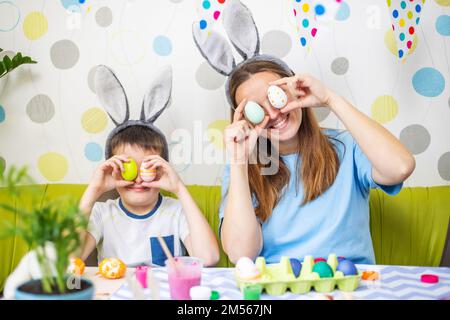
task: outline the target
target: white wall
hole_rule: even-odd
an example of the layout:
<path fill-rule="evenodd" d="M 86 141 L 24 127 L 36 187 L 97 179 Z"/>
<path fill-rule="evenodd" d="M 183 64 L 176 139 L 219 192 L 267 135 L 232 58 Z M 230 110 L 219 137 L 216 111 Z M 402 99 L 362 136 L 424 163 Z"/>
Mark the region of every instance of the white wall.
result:
<path fill-rule="evenodd" d="M 138 116 L 143 95 L 154 74 L 164 65 L 171 64 L 174 70 L 173 104 L 156 123 L 170 137 L 175 129 L 184 128 L 194 133 L 194 123 L 203 127 L 203 131 L 215 121 L 229 119 L 229 113 L 223 89 L 224 79 L 207 66 L 194 45 L 190 30 L 193 22 L 199 19 L 196 0 L 87 0 L 73 8 L 81 13 L 75 14 L 63 8 L 77 0 L 19 0 L 0 4 L 0 46 L 6 50 L 21 51 L 40 62 L 36 65 L 23 67 L 0 82 L 0 160 L 9 165 L 28 165 L 34 177 L 40 182 L 87 183 L 98 162 L 107 134 L 114 127 L 103 111 L 89 113 L 90 108 L 99 108 L 99 101 L 90 87 L 89 71 L 98 63 L 113 67 L 126 89 L 134 117 Z M 421 13 L 417 47 L 403 63 L 389 50 L 385 38 L 391 27 L 390 12 L 384 0 L 347 1 L 349 17 L 318 25 L 319 31 L 309 55 L 299 43 L 291 8 L 291 0 L 242 0 L 252 11 L 260 32 L 263 52 L 281 54 L 296 72 L 310 72 L 345 97 L 365 113 L 378 119 L 386 118 L 382 125 L 404 141 L 416 154 L 417 168 L 406 186 L 448 185 L 450 180 L 450 65 L 450 38 L 439 33 L 436 25 L 440 16 L 450 15 L 449 0 L 427 0 Z M 444 79 L 446 88 L 436 97 L 425 97 L 414 90 L 412 79 L 416 72 L 425 67 L 435 68 Z M 219 183 L 222 165 L 191 164 L 176 166 L 187 183 L 208 184 Z M 349 70 L 339 76 L 331 67 L 334 60 L 343 56 L 349 63 Z M 321 122 L 321 126 L 342 128 L 336 117 L 331 113 Z M 377 97 L 391 96 L 382 101 L 379 111 L 373 113 L 372 108 Z M 170 40 L 171 50 L 164 43 L 155 44 L 161 35 Z M 223 152 L 219 143 L 214 147 L 206 138 L 202 145 Z M 398 112 L 389 117 L 394 106 L 388 103 L 392 100 L 397 102 Z M 444 18 L 439 21 L 442 34 L 442 21 L 448 30 L 448 19 Z M 38 95 L 47 95 L 49 100 L 32 98 Z M 430 85 L 431 89 L 441 85 L 437 82 Z M 222 32 L 221 23 L 214 26 Z M 36 11 L 41 14 L 28 15 Z"/>

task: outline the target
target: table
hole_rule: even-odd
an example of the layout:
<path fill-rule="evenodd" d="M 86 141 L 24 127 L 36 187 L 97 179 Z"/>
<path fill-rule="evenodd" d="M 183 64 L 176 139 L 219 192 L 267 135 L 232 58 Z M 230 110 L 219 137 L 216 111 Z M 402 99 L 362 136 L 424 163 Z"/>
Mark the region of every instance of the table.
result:
<path fill-rule="evenodd" d="M 415 267 L 372 265 L 356 265 L 359 271 L 377 271 L 380 275 L 380 281 L 361 281 L 357 290 L 348 295 L 336 290 L 327 295 L 331 296 L 336 300 L 340 299 L 389 300 L 407 300 L 440 299 L 450 298 L 450 268 Z M 235 282 L 232 268 L 204 268 L 202 275 L 202 285 L 209 286 L 212 290 L 219 291 L 221 300 L 241 300 L 243 297 Z M 98 268 L 88 267 L 84 276 L 92 280 L 96 288 L 95 299 L 125 300 L 133 298 L 125 279 L 111 280 L 104 279 L 95 274 Z M 298 295 L 288 292 L 281 296 L 270 296 L 266 294 L 261 295 L 261 300 L 300 300 L 325 299 L 326 295 L 312 291 L 306 294 Z M 154 275 L 160 284 L 159 289 L 161 299 L 170 299 L 166 268 L 153 268 Z M 439 283 L 433 284 L 421 283 L 420 276 L 425 273 L 431 273 L 439 276 Z M 144 293 L 150 300 L 150 289 L 145 289 Z M 131 268 L 126 271 L 132 276 L 135 270 Z"/>

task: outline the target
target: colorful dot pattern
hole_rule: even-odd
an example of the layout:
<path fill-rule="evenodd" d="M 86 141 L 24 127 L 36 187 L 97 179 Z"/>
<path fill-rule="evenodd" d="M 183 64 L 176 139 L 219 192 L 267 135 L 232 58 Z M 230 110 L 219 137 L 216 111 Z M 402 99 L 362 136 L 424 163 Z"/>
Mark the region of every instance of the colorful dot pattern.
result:
<path fill-rule="evenodd" d="M 404 0 L 396 1 L 386 0 L 391 14 L 392 28 L 394 32 L 397 45 L 397 54 L 400 59 L 405 59 L 407 55 L 411 53 L 411 49 L 414 41 L 420 20 L 420 16 L 425 0 Z"/>
<path fill-rule="evenodd" d="M 0 79 L 0 172 L 21 160 L 36 171 L 35 179 L 40 182 L 87 183 L 94 169 L 104 158 L 104 142 L 113 124 L 103 109 L 97 106 L 99 102 L 95 95 L 93 67 L 104 62 L 117 71 L 129 95 L 131 114 L 136 118 L 142 96 L 156 67 L 168 63 L 174 65 L 173 105 L 157 124 L 168 136 L 173 156 L 177 147 L 186 146 L 186 142 L 170 139 L 174 128 L 191 128 L 193 121 L 201 120 L 205 136 L 204 147 L 226 153 L 222 133 L 230 121 L 226 101 L 221 101 L 226 78 L 215 71 L 206 63 L 182 28 L 191 26 L 189 21 L 197 21 L 204 32 L 218 27 L 227 1 L 207 0 L 186 1 L 180 0 L 165 0 L 153 8 L 150 1 L 127 1 L 125 6 L 106 1 L 64 0 L 52 2 L 52 8 L 46 6 L 45 10 L 23 1 L 0 1 L 0 34 L 5 51 L 0 54 L 0 60 L 6 54 L 13 56 L 12 50 L 19 50 L 37 59 L 40 64 L 21 67 L 25 83 L 17 90 L 9 77 Z M 307 70 L 316 76 L 323 72 L 323 82 L 335 87 L 348 83 L 348 90 L 338 90 L 372 118 L 393 132 L 417 158 L 417 168 L 409 185 L 436 185 L 450 183 L 450 152 L 447 139 L 450 102 L 446 57 L 442 50 L 442 44 L 450 34 L 449 0 L 436 0 L 424 2 L 420 0 L 390 0 L 380 28 L 367 33 L 367 38 L 360 41 L 362 46 L 373 44 L 374 52 L 369 54 L 357 46 L 349 47 L 345 42 L 359 36 L 351 30 L 365 27 L 357 17 L 363 16 L 367 6 L 360 1 L 308 0 L 290 0 L 294 7 L 287 7 L 278 0 L 244 0 L 244 4 L 252 10 L 261 36 L 261 52 L 280 56 L 298 72 Z M 212 165 L 194 165 L 184 163 L 175 167 L 189 183 L 212 184 L 219 182 L 221 167 Z M 317 118 L 323 127 L 335 127 L 337 121 L 328 107 L 314 109 Z M 63 19 L 71 17 L 71 13 L 82 13 L 81 30 L 70 29 Z M 333 17 L 336 36 L 334 40 L 324 26 L 324 17 Z M 310 55 L 303 60 L 297 58 L 315 42 L 321 46 L 314 47 L 317 57 Z M 396 69 L 400 50 L 404 51 L 401 59 L 409 56 L 398 75 Z M 368 63 L 376 66 L 376 74 L 371 75 L 369 69 L 360 68 Z M 299 35 L 294 35 L 284 19 L 294 23 Z M 17 149 L 31 138 L 33 146 Z M 145 13 L 155 12 L 151 20 Z M 338 10 L 334 11 L 332 4 L 337 4 Z"/>
<path fill-rule="evenodd" d="M 226 0 L 195 0 L 198 1 L 197 8 L 199 20 L 200 29 L 204 31 L 208 31 L 212 29 L 214 25 L 219 19 L 222 11 L 226 3 Z"/>
<path fill-rule="evenodd" d="M 309 47 L 313 39 L 317 36 L 319 28 L 318 19 L 326 15 L 328 10 L 324 4 L 315 1 L 307 0 L 292 0 L 293 8 L 293 13 L 296 20 L 297 25 L 297 29 L 299 36 L 299 42 L 302 47 Z M 344 4 L 343 0 L 331 0 L 338 6 L 339 10 L 336 14 L 336 20 L 339 13 L 339 11 Z M 345 20 L 345 18 L 341 20 Z"/>

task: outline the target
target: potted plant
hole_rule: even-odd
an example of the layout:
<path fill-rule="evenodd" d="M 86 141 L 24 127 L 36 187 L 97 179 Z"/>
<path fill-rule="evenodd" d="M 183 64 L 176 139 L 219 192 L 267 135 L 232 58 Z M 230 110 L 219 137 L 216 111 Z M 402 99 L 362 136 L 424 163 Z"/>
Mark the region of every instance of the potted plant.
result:
<path fill-rule="evenodd" d="M 27 199 L 31 199 L 30 209 L 19 209 L 6 203 L 0 203 L 0 207 L 7 213 L 17 214 L 19 223 L 14 224 L 4 219 L 1 237 L 19 236 L 31 250 L 23 259 L 11 276 L 17 279 L 31 279 L 19 285 L 15 292 L 15 299 L 26 299 L 41 300 L 45 299 L 64 300 L 92 299 L 94 291 L 93 285 L 90 281 L 67 273 L 71 255 L 79 249 L 81 243 L 80 234 L 86 229 L 87 220 L 79 211 L 76 201 L 66 197 L 62 197 L 44 204 L 36 191 L 36 187 L 24 168 L 19 170 L 12 166 L 8 171 L 0 175 L 0 184 L 7 190 L 11 203 L 19 203 L 25 200 L 24 190 L 26 190 Z M 39 274 L 39 279 L 32 278 Z"/>
<path fill-rule="evenodd" d="M 0 59 L 0 95 L 2 94 L 6 81 L 3 81 L 2 77 L 3 78 L 7 76 L 7 75 L 15 69 L 24 64 L 34 64 L 38 63 L 31 58 L 27 56 L 23 56 L 21 52 L 17 52 L 13 57 L 8 56 L 7 54 L 3 56 L 3 59 Z M 4 51 L 0 48 L 0 53 Z"/>

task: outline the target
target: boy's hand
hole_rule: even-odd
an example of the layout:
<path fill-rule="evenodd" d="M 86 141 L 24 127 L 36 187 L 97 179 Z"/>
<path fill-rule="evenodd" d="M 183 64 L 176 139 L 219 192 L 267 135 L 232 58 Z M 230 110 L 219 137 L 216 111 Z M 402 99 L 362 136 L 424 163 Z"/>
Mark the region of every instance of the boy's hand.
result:
<path fill-rule="evenodd" d="M 123 155 L 115 155 L 101 164 L 94 173 L 94 175 L 90 185 L 98 194 L 102 194 L 118 187 L 124 187 L 132 185 L 135 181 L 124 181 L 121 175 L 121 172 L 124 171 L 123 162 L 128 162 L 129 160 L 127 156 Z"/>
<path fill-rule="evenodd" d="M 147 157 L 143 160 L 142 165 L 145 169 L 153 168 L 158 169 L 158 174 L 155 181 L 149 182 L 144 182 L 141 184 L 145 187 L 162 189 L 173 193 L 177 195 L 181 189 L 183 184 L 180 178 L 176 172 L 171 166 L 168 162 L 161 157 L 157 155 L 153 155 Z"/>

